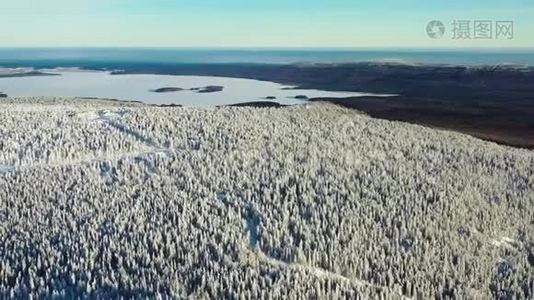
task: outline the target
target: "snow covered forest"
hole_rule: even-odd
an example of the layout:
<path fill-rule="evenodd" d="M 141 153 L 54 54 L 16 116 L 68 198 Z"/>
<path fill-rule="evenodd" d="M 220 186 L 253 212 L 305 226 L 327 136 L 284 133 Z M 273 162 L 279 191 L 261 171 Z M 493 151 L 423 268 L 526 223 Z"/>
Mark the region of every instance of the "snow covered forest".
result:
<path fill-rule="evenodd" d="M 463 135 L 402 123 L 374 119 L 353 110 L 322 103 L 281 108 L 163 108 L 123 102 L 54 98 L 4 98 L 0 103 L 0 298 L 145 298 L 253 299 L 462 298 L 534 298 L 534 152 L 497 145 Z"/>

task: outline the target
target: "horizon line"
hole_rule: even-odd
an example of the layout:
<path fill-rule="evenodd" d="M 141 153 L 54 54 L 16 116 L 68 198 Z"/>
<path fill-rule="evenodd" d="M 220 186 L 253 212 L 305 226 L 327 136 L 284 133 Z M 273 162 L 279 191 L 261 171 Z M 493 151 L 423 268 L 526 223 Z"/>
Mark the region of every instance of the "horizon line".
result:
<path fill-rule="evenodd" d="M 534 46 L 511 46 L 507 47 L 497 46 L 473 47 L 468 46 L 460 47 L 429 47 L 391 46 L 363 46 L 351 47 L 353 46 L 343 47 L 332 46 L 326 47 L 319 47 L 279 46 L 209 46 L 0 46 L 0 50 L 15 49 L 93 49 L 158 49 L 181 50 L 327 50 L 332 51 L 339 50 L 343 51 L 366 50 L 527 50 L 534 51 Z"/>

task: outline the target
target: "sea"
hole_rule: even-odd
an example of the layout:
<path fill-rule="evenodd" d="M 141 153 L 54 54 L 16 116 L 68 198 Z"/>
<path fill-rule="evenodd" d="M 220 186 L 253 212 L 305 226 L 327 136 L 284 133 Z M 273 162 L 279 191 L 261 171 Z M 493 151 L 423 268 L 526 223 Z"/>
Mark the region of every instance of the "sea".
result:
<path fill-rule="evenodd" d="M 94 63 L 125 63 L 129 62 L 156 63 L 248 63 L 271 64 L 312 63 L 388 62 L 437 64 L 472 65 L 487 65 L 506 64 L 534 66 L 534 48 L 520 48 L 442 49 L 319 49 L 284 49 L 266 48 L 256 49 L 252 48 L 240 49 L 222 48 L 218 49 L 190 48 L 0 48 L 0 66 L 53 66 L 74 67 Z"/>

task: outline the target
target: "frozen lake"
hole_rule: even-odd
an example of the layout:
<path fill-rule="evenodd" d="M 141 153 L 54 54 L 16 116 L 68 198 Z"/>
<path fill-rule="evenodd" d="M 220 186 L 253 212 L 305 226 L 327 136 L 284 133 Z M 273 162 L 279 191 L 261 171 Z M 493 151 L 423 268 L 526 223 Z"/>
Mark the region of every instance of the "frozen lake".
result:
<path fill-rule="evenodd" d="M 112 99 L 141 101 L 148 104 L 175 104 L 200 106 L 223 105 L 254 101 L 261 101 L 268 97 L 277 97 L 270 100 L 283 104 L 296 104 L 305 103 L 305 100 L 295 99 L 295 96 L 303 95 L 309 98 L 324 97 L 346 97 L 372 95 L 363 93 L 349 92 L 332 92 L 316 90 L 286 89 L 291 87 L 271 82 L 245 79 L 218 77 L 190 76 L 158 75 L 112 75 L 106 72 L 71 70 L 42 70 L 61 75 L 59 76 L 16 77 L 0 78 L 0 90 L 11 97 L 30 96 L 97 97 Z M 195 88 L 202 88 L 207 86 L 221 86 L 225 88 L 221 92 L 201 93 L 188 89 Z M 175 92 L 157 93 L 150 91 L 165 87 L 173 87 L 185 89 Z"/>

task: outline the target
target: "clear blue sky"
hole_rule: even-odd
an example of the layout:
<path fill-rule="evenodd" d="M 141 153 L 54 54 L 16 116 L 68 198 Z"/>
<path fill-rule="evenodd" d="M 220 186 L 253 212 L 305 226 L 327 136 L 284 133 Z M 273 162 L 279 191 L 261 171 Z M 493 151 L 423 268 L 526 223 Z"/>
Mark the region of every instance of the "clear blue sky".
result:
<path fill-rule="evenodd" d="M 241 0 L 0 0 L 0 47 L 43 47 L 47 46 L 74 47 L 134 46 L 197 47 L 425 47 L 534 47 L 534 0 L 462 0 L 443 0 L 439 1 L 413 0 Z M 454 19 L 466 19 L 511 20 L 515 22 L 515 38 L 511 40 L 452 40 L 449 32 L 440 40 L 430 40 L 425 33 L 426 24 L 433 19 L 442 20 L 448 27 Z"/>

